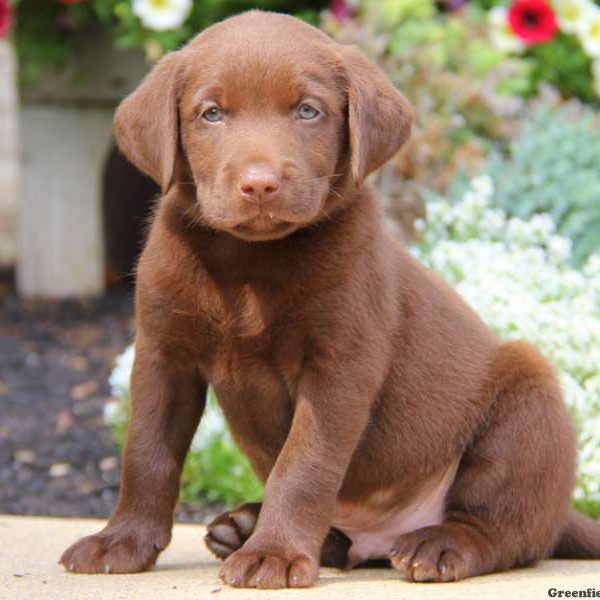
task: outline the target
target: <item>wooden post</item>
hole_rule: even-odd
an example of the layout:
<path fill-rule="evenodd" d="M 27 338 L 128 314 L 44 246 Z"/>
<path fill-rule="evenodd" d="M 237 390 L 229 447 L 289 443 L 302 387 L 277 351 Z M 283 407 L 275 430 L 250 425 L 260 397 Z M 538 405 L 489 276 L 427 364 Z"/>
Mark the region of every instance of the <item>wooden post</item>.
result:
<path fill-rule="evenodd" d="M 16 76 L 16 64 L 13 48 L 7 40 L 0 40 L 0 266 L 7 266 L 13 264 L 16 258 L 16 217 L 17 207 L 19 162 L 18 139 L 18 106 Z"/>
<path fill-rule="evenodd" d="M 134 88 L 147 70 L 141 51 L 116 51 L 107 36 L 86 35 L 77 42 L 77 74 L 49 72 L 23 95 L 21 110 L 22 171 L 19 219 L 19 258 L 17 266 L 17 282 L 19 293 L 25 297 L 59 298 L 94 296 L 104 291 L 104 246 L 102 232 L 102 169 L 111 144 L 112 116 L 115 107 L 124 95 Z"/>
<path fill-rule="evenodd" d="M 92 296 L 103 291 L 103 248 L 101 228 L 101 167 L 110 142 L 112 110 L 104 109 L 29 104 L 22 109 L 23 171 L 26 175 L 23 179 L 19 220 L 19 245 L 18 284 L 19 292 L 26 297 L 58 298 Z"/>

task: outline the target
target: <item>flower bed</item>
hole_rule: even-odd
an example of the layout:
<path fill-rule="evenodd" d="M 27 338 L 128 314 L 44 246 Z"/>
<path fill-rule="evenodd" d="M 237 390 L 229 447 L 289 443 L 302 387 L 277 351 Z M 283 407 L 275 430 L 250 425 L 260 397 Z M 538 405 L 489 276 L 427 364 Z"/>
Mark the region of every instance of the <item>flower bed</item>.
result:
<path fill-rule="evenodd" d="M 142 47 L 152 62 L 166 51 L 179 47 L 203 28 L 235 12 L 250 8 L 258 8 L 290 12 L 315 23 L 319 22 L 319 12 L 327 8 L 332 16 L 340 22 L 359 20 L 373 23 L 378 29 L 392 33 L 407 22 L 440 23 L 449 29 L 457 19 L 463 19 L 472 29 L 476 22 L 486 23 L 490 43 L 503 53 L 524 56 L 531 66 L 529 86 L 522 93 L 535 93 L 539 82 L 547 82 L 560 89 L 564 95 L 580 97 L 586 101 L 597 101 L 600 88 L 600 7 L 591 0 L 451 0 L 270 0 L 242 0 L 232 3 L 221 0 L 205 0 L 198 2 L 191 0 L 23 0 L 16 2 L 17 22 L 16 38 L 24 80 L 34 80 L 47 66 L 63 68 L 73 62 L 76 52 L 73 41 L 77 34 L 99 29 L 107 30 L 118 47 Z M 7 34 L 11 21 L 9 0 L 0 0 L 0 37 Z M 488 54 L 489 50 L 480 45 L 480 51 Z"/>

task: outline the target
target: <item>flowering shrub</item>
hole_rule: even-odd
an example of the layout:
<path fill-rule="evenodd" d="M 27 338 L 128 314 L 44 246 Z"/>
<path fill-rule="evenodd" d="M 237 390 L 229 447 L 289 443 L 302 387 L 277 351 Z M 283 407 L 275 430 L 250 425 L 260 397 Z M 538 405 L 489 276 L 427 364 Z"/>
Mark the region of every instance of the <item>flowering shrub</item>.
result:
<path fill-rule="evenodd" d="M 577 428 L 579 437 L 579 475 L 575 494 L 576 504 L 583 510 L 595 516 L 600 516 L 600 350 L 600 254 L 592 256 L 580 271 L 569 266 L 571 241 L 557 235 L 553 221 L 548 215 L 534 215 L 528 221 L 508 217 L 502 209 L 492 207 L 494 192 L 491 177 L 481 176 L 474 180 L 460 202 L 453 203 L 442 199 L 428 204 L 427 221 L 418 222 L 423 242 L 413 249 L 417 257 L 447 280 L 503 339 L 525 339 L 539 347 L 558 369 L 566 400 Z"/>
<path fill-rule="evenodd" d="M 532 84 L 534 91 L 540 81 L 544 81 L 554 85 L 566 96 L 575 96 L 587 101 L 597 101 L 600 91 L 600 8 L 591 0 L 513 0 L 508 6 L 502 1 L 488 11 L 488 20 L 492 29 L 492 38 L 496 47 L 508 53 L 523 54 L 532 60 L 534 67 L 532 71 Z"/>
<path fill-rule="evenodd" d="M 600 93 L 600 9 L 592 0 L 292 0 L 114 0 L 18 0 L 17 7 L 17 44 L 21 60 L 21 73 L 25 81 L 34 80 L 46 66 L 64 67 L 74 55 L 72 44 L 74 33 L 100 28 L 107 29 L 119 47 L 143 47 L 150 61 L 155 61 L 166 51 L 177 48 L 205 27 L 235 12 L 251 8 L 260 8 L 293 13 L 314 23 L 319 21 L 319 11 L 326 8 L 340 22 L 356 21 L 391 32 L 409 22 L 418 23 L 425 27 L 438 25 L 451 31 L 457 19 L 461 19 L 480 46 L 480 59 L 465 46 L 469 60 L 476 60 L 480 66 L 489 61 L 492 55 L 488 44 L 481 44 L 480 27 L 474 22 L 488 14 L 486 37 L 493 41 L 497 50 L 505 54 L 523 55 L 530 63 L 527 85 L 520 84 L 512 88 L 512 93 L 535 94 L 539 82 L 548 81 L 567 97 L 575 96 L 589 102 L 598 100 Z M 2 35 L 2 15 L 10 0 L 0 0 L 0 35 Z M 436 43 L 427 50 L 444 52 L 443 44 Z"/>
<path fill-rule="evenodd" d="M 341 19 L 346 20 L 348 15 L 340 7 L 357 7 L 358 19 L 380 30 L 392 31 L 410 21 L 418 21 L 424 25 L 431 21 L 438 21 L 442 12 L 442 24 L 450 30 L 455 19 L 464 19 L 471 31 L 477 30 L 475 22 L 481 19 L 487 22 L 487 36 L 498 50 L 505 54 L 522 56 L 530 66 L 528 84 L 512 91 L 532 96 L 536 94 L 538 86 L 541 82 L 549 83 L 567 97 L 578 97 L 587 102 L 597 102 L 600 95 L 600 65 L 596 64 L 600 55 L 600 7 L 591 0 L 437 0 L 356 0 L 352 1 L 336 0 L 336 9 Z M 489 56 L 488 50 L 483 56 Z"/>

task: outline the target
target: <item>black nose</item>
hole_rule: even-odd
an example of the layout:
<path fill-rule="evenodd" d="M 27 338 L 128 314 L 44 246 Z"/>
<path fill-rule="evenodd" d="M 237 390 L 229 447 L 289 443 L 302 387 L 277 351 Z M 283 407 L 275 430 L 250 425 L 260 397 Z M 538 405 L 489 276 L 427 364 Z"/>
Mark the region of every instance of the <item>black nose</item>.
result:
<path fill-rule="evenodd" d="M 248 168 L 242 173 L 239 182 L 239 189 L 241 194 L 244 199 L 250 202 L 260 202 L 273 199 L 276 197 L 280 189 L 280 181 L 277 175 L 270 167 L 263 165 L 256 165 Z"/>

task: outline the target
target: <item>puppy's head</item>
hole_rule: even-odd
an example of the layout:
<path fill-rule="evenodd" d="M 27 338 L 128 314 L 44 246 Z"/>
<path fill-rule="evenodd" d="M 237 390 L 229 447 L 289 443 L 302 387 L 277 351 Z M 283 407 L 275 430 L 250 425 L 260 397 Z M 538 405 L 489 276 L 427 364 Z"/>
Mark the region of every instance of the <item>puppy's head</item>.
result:
<path fill-rule="evenodd" d="M 196 186 L 196 218 L 207 225 L 250 241 L 281 238 L 330 214 L 343 200 L 340 190 L 359 186 L 366 176 L 390 158 L 410 134 L 411 111 L 405 98 L 392 86 L 383 73 L 355 49 L 339 45 L 318 30 L 294 18 L 278 14 L 253 11 L 225 21 L 206 30 L 183 49 L 165 56 L 135 91 L 121 103 L 115 118 L 115 131 L 120 148 L 133 164 L 156 180 L 165 192 L 176 183 Z"/>

